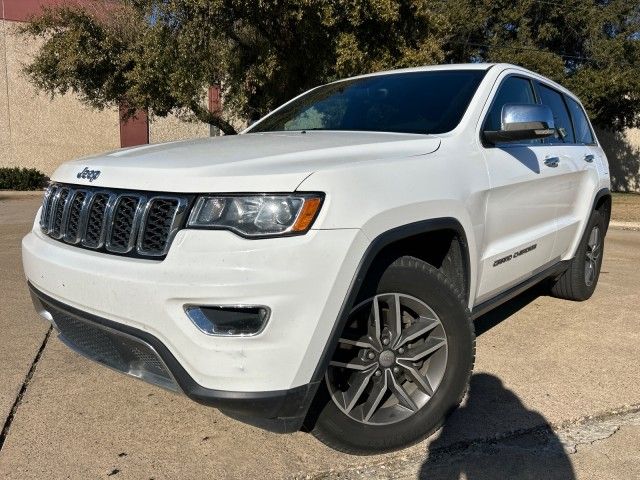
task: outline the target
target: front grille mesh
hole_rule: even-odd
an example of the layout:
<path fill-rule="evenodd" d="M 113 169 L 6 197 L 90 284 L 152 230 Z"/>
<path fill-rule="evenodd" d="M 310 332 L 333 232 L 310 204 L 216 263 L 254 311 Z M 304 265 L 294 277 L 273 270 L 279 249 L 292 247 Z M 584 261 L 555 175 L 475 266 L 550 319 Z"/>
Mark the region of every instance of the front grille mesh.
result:
<path fill-rule="evenodd" d="M 114 208 L 113 219 L 110 228 L 110 235 L 108 240 L 110 247 L 116 251 L 127 251 L 130 242 L 135 239 L 131 236 L 134 228 L 136 212 L 141 198 L 127 195 L 119 197 L 117 205 Z"/>
<path fill-rule="evenodd" d="M 171 219 L 175 216 L 175 212 L 179 207 L 178 201 L 174 199 L 164 199 L 160 198 L 152 201 L 148 210 L 147 223 L 147 227 L 142 234 L 141 247 L 142 251 L 156 251 L 160 249 L 167 243 L 167 239 L 171 231 Z"/>
<path fill-rule="evenodd" d="M 98 189 L 61 184 L 51 184 L 45 195 L 40 220 L 41 229 L 47 235 L 57 240 L 91 249 L 110 253 L 155 258 L 160 258 L 166 255 L 174 235 L 183 225 L 188 199 L 187 197 L 141 192 Z"/>
<path fill-rule="evenodd" d="M 104 226 L 105 216 L 105 212 L 109 196 L 108 194 L 98 193 L 93 196 L 88 215 L 86 228 L 83 240 L 83 245 L 92 248 L 97 248 L 102 245 L 101 236 Z"/>
<path fill-rule="evenodd" d="M 80 216 L 84 201 L 87 195 L 85 191 L 77 191 L 72 200 L 70 205 L 68 221 L 65 236 L 65 240 L 71 243 L 77 243 L 80 224 Z"/>
<path fill-rule="evenodd" d="M 146 343 L 133 337 L 69 314 L 52 306 L 47 304 L 46 308 L 50 313 L 63 341 L 76 351 L 98 362 L 117 370 L 172 390 L 178 390 L 178 386 L 164 363 L 155 351 Z"/>
<path fill-rule="evenodd" d="M 62 188 L 56 196 L 56 200 L 52 214 L 52 226 L 51 235 L 57 238 L 61 236 L 61 230 L 64 211 L 66 204 L 67 199 L 69 195 L 69 188 Z"/>

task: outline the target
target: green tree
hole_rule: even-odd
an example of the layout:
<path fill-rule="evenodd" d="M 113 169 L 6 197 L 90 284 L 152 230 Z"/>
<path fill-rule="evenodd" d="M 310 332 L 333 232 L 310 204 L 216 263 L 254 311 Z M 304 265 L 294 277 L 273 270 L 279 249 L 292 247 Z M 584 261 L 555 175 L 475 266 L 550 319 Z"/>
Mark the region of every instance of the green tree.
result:
<path fill-rule="evenodd" d="M 442 46 L 447 33 L 445 16 L 425 7 L 421 0 L 354 0 L 346 2 L 326 0 L 123 0 L 119 2 L 105 2 L 103 8 L 90 10 L 69 6 L 47 10 L 22 29 L 25 34 L 43 39 L 43 45 L 25 71 L 36 86 L 52 95 L 74 91 L 86 103 L 97 108 L 127 105 L 132 113 L 138 108 L 148 109 L 153 115 L 164 116 L 173 113 L 217 126 L 226 134 L 235 133 L 231 118 L 256 119 L 293 96 L 315 85 L 344 76 L 381 69 L 440 62 L 446 56 Z M 203 99 L 209 85 L 221 86 L 225 110 L 218 112 L 209 112 Z"/>
<path fill-rule="evenodd" d="M 41 50 L 24 70 L 36 86 L 52 95 L 74 91 L 88 104 L 97 108 L 127 105 L 132 113 L 138 108 L 148 109 L 152 115 L 165 116 L 172 113 L 218 126 L 224 133 L 235 133 L 232 119 L 253 120 L 312 86 L 346 76 L 386 69 L 447 62 L 504 61 L 519 64 L 548 76 L 569 87 L 582 98 L 596 124 L 614 130 L 639 125 L 640 95 L 640 5 L 634 0 L 162 0 L 104 0 L 105 6 L 89 10 L 69 7 L 46 10 L 43 15 L 23 27 L 24 33 L 43 39 Z M 224 110 L 210 113 L 205 105 L 206 88 L 212 84 L 222 87 Z"/>
<path fill-rule="evenodd" d="M 636 0 L 454 0 L 447 3 L 447 9 L 454 8 L 460 14 L 450 17 L 459 36 L 448 45 L 449 59 L 460 61 L 477 60 L 518 64 L 547 76 L 570 89 L 581 98 L 595 124 L 602 128 L 618 131 L 628 127 L 640 126 L 640 3 Z"/>

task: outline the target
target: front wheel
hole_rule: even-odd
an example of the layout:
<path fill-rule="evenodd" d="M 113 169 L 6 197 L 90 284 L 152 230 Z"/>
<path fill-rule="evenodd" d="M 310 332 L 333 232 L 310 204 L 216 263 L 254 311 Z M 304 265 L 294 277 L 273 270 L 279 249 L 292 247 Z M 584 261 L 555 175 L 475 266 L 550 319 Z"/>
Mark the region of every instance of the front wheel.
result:
<path fill-rule="evenodd" d="M 462 296 L 442 273 L 427 263 L 412 257 L 401 257 L 386 268 L 370 295 L 353 308 L 326 375 L 322 392 L 327 400 L 322 407 L 312 432 L 316 437 L 333 448 L 353 454 L 377 453 L 405 447 L 433 433 L 461 400 L 467 387 L 474 360 L 475 342 L 473 326 Z"/>

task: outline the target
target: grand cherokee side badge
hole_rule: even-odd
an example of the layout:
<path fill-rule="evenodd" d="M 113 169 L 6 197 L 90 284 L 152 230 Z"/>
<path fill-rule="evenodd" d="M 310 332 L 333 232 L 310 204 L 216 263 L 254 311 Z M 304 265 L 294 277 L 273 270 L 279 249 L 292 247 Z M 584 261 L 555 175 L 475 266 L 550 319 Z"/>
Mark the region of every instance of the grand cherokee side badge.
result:
<path fill-rule="evenodd" d="M 493 264 L 493 267 L 500 265 L 529 252 L 536 249 L 537 244 L 533 244 L 514 253 L 496 260 Z"/>
<path fill-rule="evenodd" d="M 77 178 L 80 179 L 88 179 L 90 183 L 97 179 L 101 172 L 102 171 L 96 170 L 89 170 L 87 166 L 82 171 L 77 174 Z"/>

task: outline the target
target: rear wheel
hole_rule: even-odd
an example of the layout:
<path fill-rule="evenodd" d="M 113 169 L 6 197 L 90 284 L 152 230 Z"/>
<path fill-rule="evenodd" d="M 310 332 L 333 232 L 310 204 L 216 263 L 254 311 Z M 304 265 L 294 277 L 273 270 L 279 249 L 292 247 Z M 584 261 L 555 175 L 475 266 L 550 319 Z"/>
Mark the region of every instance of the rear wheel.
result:
<path fill-rule="evenodd" d="M 398 449 L 418 441 L 436 430 L 450 411 L 458 405 L 465 391 L 473 365 L 475 339 L 472 324 L 462 296 L 442 273 L 427 263 L 412 257 L 402 257 L 386 268 L 369 295 L 353 308 L 326 375 L 323 388 L 326 401 L 321 407 L 313 432 L 322 441 L 332 447 L 349 453 L 364 454 Z"/>
<path fill-rule="evenodd" d="M 552 285 L 551 292 L 553 296 L 564 299 L 580 301 L 590 298 L 595 290 L 599 276 L 603 257 L 604 239 L 606 228 L 605 220 L 602 214 L 596 210 L 592 214 L 575 256 L 571 261 L 569 267 Z"/>

